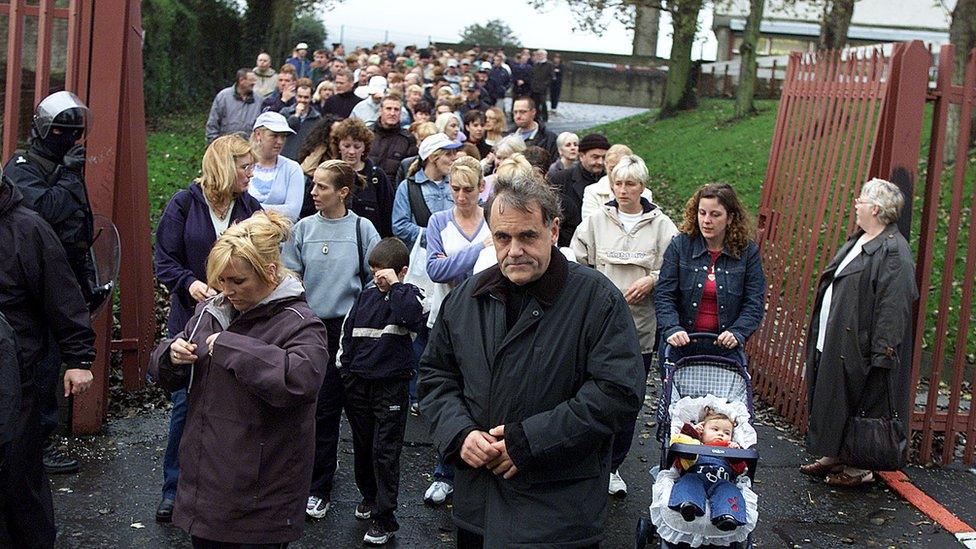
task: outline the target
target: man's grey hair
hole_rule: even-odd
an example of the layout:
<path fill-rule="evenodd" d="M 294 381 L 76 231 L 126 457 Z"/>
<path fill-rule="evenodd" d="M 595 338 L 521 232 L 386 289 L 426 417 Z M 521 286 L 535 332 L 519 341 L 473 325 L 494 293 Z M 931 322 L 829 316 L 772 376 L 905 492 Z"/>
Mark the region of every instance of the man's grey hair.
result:
<path fill-rule="evenodd" d="M 494 203 L 499 200 L 502 204 L 530 214 L 533 204 L 540 209 L 544 224 L 548 227 L 552 225 L 553 220 L 562 216 L 561 202 L 557 191 L 535 175 L 518 173 L 509 179 L 499 179 L 495 181 L 492 195 L 485 206 L 485 212 L 486 222 L 490 225 L 490 216 Z"/>
<path fill-rule="evenodd" d="M 243 79 L 247 78 L 248 74 L 253 73 L 255 70 L 248 68 L 239 68 L 236 72 L 235 82 L 239 82 Z"/>
<path fill-rule="evenodd" d="M 862 187 L 860 196 L 865 201 L 879 207 L 879 211 L 878 215 L 879 221 L 886 225 L 899 220 L 904 203 L 904 196 L 900 189 L 891 182 L 878 178 L 874 178 L 865 183 Z"/>

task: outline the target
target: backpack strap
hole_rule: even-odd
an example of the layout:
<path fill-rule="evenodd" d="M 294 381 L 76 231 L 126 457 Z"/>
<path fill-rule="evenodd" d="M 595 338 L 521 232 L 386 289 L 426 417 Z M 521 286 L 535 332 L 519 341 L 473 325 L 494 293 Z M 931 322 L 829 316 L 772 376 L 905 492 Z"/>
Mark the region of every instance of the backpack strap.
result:
<path fill-rule="evenodd" d="M 408 191 L 408 195 L 411 211 L 417 224 L 422 227 L 427 227 L 430 218 L 432 214 L 423 197 L 421 186 L 412 178 L 407 178 Z"/>
<path fill-rule="evenodd" d="M 356 223 L 356 240 L 358 256 L 357 272 L 358 272 L 362 288 L 366 287 L 368 280 L 362 266 L 364 261 L 365 253 L 363 249 L 361 232 L 360 230 L 362 218 L 357 216 Z"/>

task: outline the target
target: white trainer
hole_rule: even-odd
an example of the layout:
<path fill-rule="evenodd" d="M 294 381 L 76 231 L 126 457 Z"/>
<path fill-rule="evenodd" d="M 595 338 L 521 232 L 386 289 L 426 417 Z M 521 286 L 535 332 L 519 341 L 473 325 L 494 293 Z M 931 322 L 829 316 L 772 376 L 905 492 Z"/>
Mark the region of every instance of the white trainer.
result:
<path fill-rule="evenodd" d="M 308 499 L 306 509 L 306 514 L 311 517 L 316 519 L 320 519 L 325 517 L 330 507 L 330 501 L 326 499 L 310 496 Z"/>
<path fill-rule="evenodd" d="M 438 480 L 435 480 L 430 486 L 425 493 L 424 498 L 425 503 L 433 505 L 442 505 L 453 492 L 453 486 L 449 483 Z"/>
<path fill-rule="evenodd" d="M 618 473 L 618 471 L 612 471 L 609 477 L 608 492 L 611 495 L 623 497 L 627 495 L 627 486 L 625 482 Z"/>

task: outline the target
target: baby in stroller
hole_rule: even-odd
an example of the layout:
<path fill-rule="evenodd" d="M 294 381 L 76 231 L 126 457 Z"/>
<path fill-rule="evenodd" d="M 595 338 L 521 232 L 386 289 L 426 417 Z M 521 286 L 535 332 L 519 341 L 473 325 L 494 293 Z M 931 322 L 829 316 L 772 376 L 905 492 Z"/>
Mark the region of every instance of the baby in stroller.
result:
<path fill-rule="evenodd" d="M 720 531 L 731 531 L 747 523 L 742 493 L 732 482 L 747 469 L 744 460 L 728 459 L 722 456 L 698 455 L 691 458 L 677 457 L 673 465 L 683 472 L 673 487 L 667 507 L 680 513 L 687 523 L 705 515 L 706 501 L 711 512 L 710 520 Z M 721 447 L 740 448 L 731 438 L 736 423 L 726 415 L 714 412 L 706 407 L 701 422 L 694 424 L 684 423 L 681 432 L 671 437 L 671 443 L 696 444 Z"/>
<path fill-rule="evenodd" d="M 692 334 L 690 344 L 678 349 L 665 345 L 662 350 L 664 380 L 658 405 L 658 438 L 662 446 L 660 467 L 650 471 L 654 479 L 649 521 L 642 518 L 638 524 L 637 547 L 644 547 L 654 532 L 661 539 L 661 547 L 719 547 L 746 548 L 751 546 L 750 535 L 758 521 L 758 497 L 752 490 L 752 480 L 758 460 L 756 432 L 752 425 L 752 386 L 745 355 L 740 349 L 724 349 L 714 344 L 715 334 Z"/>

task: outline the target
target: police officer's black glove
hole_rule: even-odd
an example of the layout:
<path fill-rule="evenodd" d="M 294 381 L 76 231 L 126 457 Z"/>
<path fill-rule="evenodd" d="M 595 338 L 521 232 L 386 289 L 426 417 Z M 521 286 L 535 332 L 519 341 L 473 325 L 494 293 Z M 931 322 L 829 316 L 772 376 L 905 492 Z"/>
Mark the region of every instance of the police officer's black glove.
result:
<path fill-rule="evenodd" d="M 84 145 L 78 144 L 72 147 L 64 156 L 62 164 L 66 169 L 78 172 L 82 171 L 84 167 L 86 159 L 86 150 Z"/>

